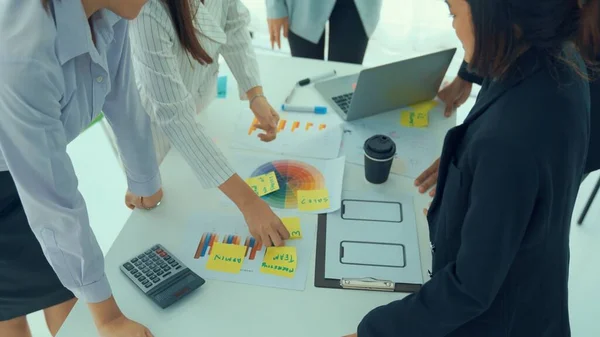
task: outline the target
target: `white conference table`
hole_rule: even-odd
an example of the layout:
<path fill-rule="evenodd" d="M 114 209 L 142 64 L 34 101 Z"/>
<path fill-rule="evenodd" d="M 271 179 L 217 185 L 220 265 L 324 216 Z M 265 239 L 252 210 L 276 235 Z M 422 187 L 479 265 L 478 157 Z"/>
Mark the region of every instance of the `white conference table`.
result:
<path fill-rule="evenodd" d="M 208 336 L 291 337 L 324 336 L 339 336 L 354 333 L 363 316 L 375 307 L 403 298 L 407 294 L 318 288 L 314 287 L 314 251 L 311 260 L 305 291 L 295 291 L 209 280 L 199 289 L 167 309 L 160 309 L 128 280 L 119 269 L 119 265 L 154 244 L 160 243 L 173 252 L 183 241 L 186 224 L 191 214 L 202 210 L 219 208 L 233 212 L 238 211 L 223 203 L 218 189 L 203 190 L 182 156 L 175 150 L 169 153 L 161 166 L 164 194 L 164 200 L 159 207 L 151 211 L 134 211 L 106 256 L 106 273 L 118 303 L 126 316 L 145 325 L 158 337 Z M 341 75 L 357 72 L 360 66 L 285 57 L 260 56 L 259 60 L 265 93 L 274 107 L 280 106 L 292 86 L 300 79 L 334 69 Z M 413 195 L 417 222 L 424 281 L 428 279 L 427 271 L 431 264 L 427 223 L 421 210 L 429 205 L 430 197 L 417 193 L 412 179 L 392 174 L 389 181 L 378 186 L 365 182 L 363 166 L 347 164 L 345 169 L 344 188 L 353 190 L 380 189 Z M 223 65 L 220 73 L 229 75 L 227 99 L 217 99 L 198 117 L 226 153 L 236 116 L 248 103 L 240 101 L 234 79 Z M 98 336 L 86 304 L 78 302 L 57 337 Z M 324 105 L 325 101 L 311 88 L 307 87 L 296 91 L 294 103 Z M 303 226 L 316 226 L 317 215 L 301 215 Z M 331 109 L 323 118 L 324 123 L 342 122 Z M 446 132 L 440 132 L 434 136 L 439 139 L 440 149 Z"/>

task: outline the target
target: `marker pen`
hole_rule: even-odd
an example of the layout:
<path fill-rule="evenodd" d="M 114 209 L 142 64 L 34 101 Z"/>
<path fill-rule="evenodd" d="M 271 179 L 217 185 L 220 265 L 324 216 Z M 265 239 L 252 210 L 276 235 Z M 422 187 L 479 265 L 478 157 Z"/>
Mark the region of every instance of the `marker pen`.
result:
<path fill-rule="evenodd" d="M 334 69 L 333 71 L 312 77 L 301 80 L 297 83 L 297 86 L 301 87 L 332 77 L 336 76 L 337 73 Z"/>
<path fill-rule="evenodd" d="M 306 112 L 318 114 L 326 114 L 327 110 L 327 108 L 322 106 L 300 106 L 294 105 L 282 104 L 282 110 L 284 111 L 297 112 Z"/>
<path fill-rule="evenodd" d="M 291 102 L 292 97 L 295 93 L 295 89 L 299 87 L 303 87 L 312 83 L 313 83 L 332 77 L 336 76 L 337 73 L 336 70 L 331 70 L 333 71 L 312 77 L 306 78 L 299 81 L 296 84 L 286 98 L 284 102 L 286 103 L 286 104 Z"/>

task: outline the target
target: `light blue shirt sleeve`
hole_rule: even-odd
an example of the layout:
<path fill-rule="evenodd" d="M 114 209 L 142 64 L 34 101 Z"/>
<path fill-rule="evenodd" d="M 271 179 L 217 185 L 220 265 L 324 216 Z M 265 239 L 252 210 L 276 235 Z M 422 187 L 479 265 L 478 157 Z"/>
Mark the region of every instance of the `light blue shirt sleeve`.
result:
<path fill-rule="evenodd" d="M 78 190 L 78 183 L 72 163 L 66 151 L 67 139 L 61 116 L 61 100 L 63 85 L 61 68 L 49 62 L 23 58 L 19 60 L 2 59 L 0 65 L 0 147 L 16 185 L 32 231 L 40 242 L 44 253 L 63 285 L 85 302 L 101 302 L 111 296 L 111 290 L 104 272 L 104 260 L 102 252 L 90 228 L 85 201 Z"/>
<path fill-rule="evenodd" d="M 156 155 L 154 148 L 149 116 L 142 107 L 139 92 L 136 85 L 131 56 L 131 51 L 129 35 L 127 31 L 129 26 L 128 21 L 122 20 L 114 29 L 123 29 L 123 32 L 115 32 L 115 36 L 122 36 L 122 53 L 115 56 L 119 59 L 107 61 L 117 66 L 112 71 L 113 75 L 111 91 L 107 96 L 103 110 L 106 118 L 114 132 L 128 180 L 128 186 L 131 192 L 140 196 L 151 196 L 159 190 L 161 184 Z"/>
<path fill-rule="evenodd" d="M 267 17 L 270 19 L 280 18 L 287 17 L 288 15 L 288 9 L 285 0 L 266 0 Z"/>

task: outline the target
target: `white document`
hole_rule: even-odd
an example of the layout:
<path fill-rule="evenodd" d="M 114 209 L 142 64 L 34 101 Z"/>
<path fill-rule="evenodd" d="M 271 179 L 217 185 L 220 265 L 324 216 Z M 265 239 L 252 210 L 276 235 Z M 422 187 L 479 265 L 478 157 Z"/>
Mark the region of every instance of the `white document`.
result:
<path fill-rule="evenodd" d="M 376 134 L 382 134 L 388 136 L 395 142 L 397 152 L 390 172 L 415 179 L 441 155 L 442 142 L 437 140 L 436 136 L 440 130 L 446 130 L 454 126 L 454 119 L 443 117 L 443 105 L 439 104 L 429 112 L 429 126 L 424 128 L 413 128 L 405 127 L 400 124 L 400 110 L 377 115 L 367 118 L 343 124 L 344 132 L 341 153 L 346 156 L 348 163 L 364 165 L 364 143 L 367 139 Z"/>
<path fill-rule="evenodd" d="M 263 142 L 257 136 L 263 131 L 252 126 L 256 123 L 253 113 L 249 110 L 243 110 L 236 122 L 231 148 L 268 152 L 278 154 L 284 154 L 299 157 L 325 159 L 337 158 L 339 154 L 343 130 L 340 124 L 334 125 L 324 123 L 319 120 L 320 115 L 312 114 L 296 114 L 281 118 L 279 122 L 277 138 L 270 142 Z"/>
<path fill-rule="evenodd" d="M 305 190 L 327 190 L 329 198 L 329 207 L 315 211 L 305 211 L 313 214 L 332 212 L 340 208 L 345 162 L 345 157 L 327 160 L 303 158 L 263 153 L 251 153 L 239 151 L 231 151 L 229 154 L 232 165 L 238 174 L 244 179 L 274 172 L 280 189 L 261 197 L 274 209 L 299 211 L 298 206 L 298 191 Z M 223 196 L 225 204 L 234 204 Z"/>
<path fill-rule="evenodd" d="M 304 290 L 310 265 L 310 260 L 313 256 L 316 222 L 308 223 L 301 218 L 302 238 L 286 241 L 286 246 L 296 246 L 297 261 L 296 270 L 293 278 L 272 275 L 260 272 L 260 267 L 262 263 L 266 249 L 264 246 L 255 246 L 255 242 L 249 233 L 246 223 L 241 213 L 200 212 L 191 217 L 186 229 L 184 243 L 176 253 L 179 259 L 193 271 L 205 279 L 217 280 L 294 290 Z M 215 242 L 226 242 L 231 239 L 232 243 L 248 247 L 240 273 L 236 274 L 215 271 L 206 269 L 206 264 L 210 256 L 210 246 L 206 239 L 216 235 Z M 298 215 L 291 213 L 277 213 L 281 217 Z"/>
<path fill-rule="evenodd" d="M 327 215 L 326 251 L 325 258 L 325 279 L 350 279 L 373 278 L 379 280 L 399 283 L 422 284 L 423 280 L 414 207 L 412 197 L 399 194 L 392 197 L 369 191 L 343 191 L 342 206 L 338 211 Z"/>

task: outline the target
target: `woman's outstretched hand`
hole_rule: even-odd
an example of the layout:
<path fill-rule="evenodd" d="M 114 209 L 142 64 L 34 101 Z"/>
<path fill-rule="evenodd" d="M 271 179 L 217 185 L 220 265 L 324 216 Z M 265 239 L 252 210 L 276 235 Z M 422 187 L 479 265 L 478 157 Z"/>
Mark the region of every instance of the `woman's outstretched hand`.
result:
<path fill-rule="evenodd" d="M 258 240 L 265 246 L 283 246 L 285 242 L 290 236 L 289 232 L 282 222 L 280 218 L 274 213 L 266 202 L 258 196 L 240 208 L 240 209 L 243 214 L 251 235 Z"/>

